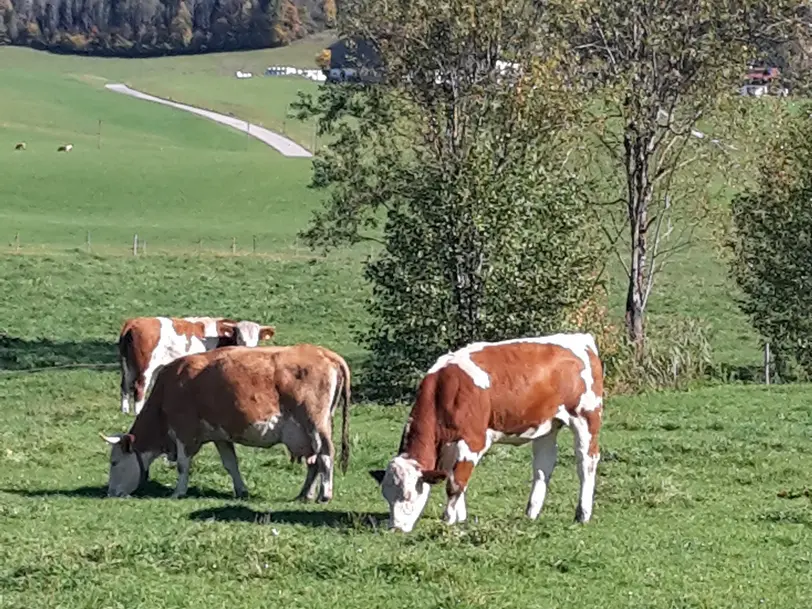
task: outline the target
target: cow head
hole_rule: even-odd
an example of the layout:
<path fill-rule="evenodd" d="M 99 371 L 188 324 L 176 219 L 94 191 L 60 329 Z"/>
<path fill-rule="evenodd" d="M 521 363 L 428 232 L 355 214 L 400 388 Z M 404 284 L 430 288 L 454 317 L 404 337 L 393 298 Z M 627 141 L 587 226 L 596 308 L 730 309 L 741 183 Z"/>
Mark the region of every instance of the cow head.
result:
<path fill-rule="evenodd" d="M 426 505 L 430 491 L 430 485 L 440 482 L 447 476 L 443 471 L 422 471 L 416 461 L 403 456 L 396 456 L 390 462 L 385 470 L 378 470 L 370 471 L 371 476 L 380 484 L 382 494 L 388 503 L 390 510 L 389 528 L 400 530 L 406 533 L 410 532 L 414 527 Z"/>
<path fill-rule="evenodd" d="M 236 324 L 235 337 L 237 345 L 252 347 L 256 347 L 261 340 L 270 340 L 275 334 L 275 328 L 272 326 L 263 326 L 255 322 L 249 321 L 241 321 Z"/>
<path fill-rule="evenodd" d="M 142 456 L 134 448 L 135 437 L 131 434 L 118 434 L 111 436 L 100 434 L 105 441 L 111 445 L 110 464 L 108 484 L 108 497 L 126 497 L 133 493 L 146 479 L 149 463 L 145 463 Z"/>

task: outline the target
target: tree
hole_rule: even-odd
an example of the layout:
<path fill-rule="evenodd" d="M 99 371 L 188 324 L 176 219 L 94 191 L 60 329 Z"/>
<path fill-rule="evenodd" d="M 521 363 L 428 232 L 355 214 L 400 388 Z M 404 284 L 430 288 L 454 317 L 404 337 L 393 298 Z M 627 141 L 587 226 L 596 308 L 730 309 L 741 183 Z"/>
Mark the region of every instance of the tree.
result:
<path fill-rule="evenodd" d="M 598 138 L 617 172 L 608 172 L 623 178 L 613 185 L 616 193 L 606 205 L 607 226 L 617 226 L 616 232 L 607 228 L 607 237 L 616 245 L 627 274 L 626 328 L 639 358 L 645 348 L 645 316 L 655 278 L 672 253 L 688 243 L 693 226 L 691 209 L 684 204 L 700 200 L 707 192 L 710 173 L 723 158 L 725 143 L 720 140 L 726 112 L 720 109 L 735 92 L 757 46 L 776 40 L 793 20 L 802 1 L 788 0 L 587 0 L 577 4 L 579 31 L 570 34 L 579 38 L 580 76 L 602 95 L 594 107 Z M 702 119 L 718 118 L 710 137 L 699 130 Z M 682 218 L 674 217 L 680 209 Z"/>
<path fill-rule="evenodd" d="M 732 204 L 732 230 L 728 241 L 731 274 L 742 292 L 739 305 L 761 336 L 770 342 L 780 376 L 788 376 L 790 364 L 797 364 L 806 375 L 812 374 L 812 269 L 812 118 L 812 104 L 806 103 L 783 124 L 781 108 L 775 108 L 771 117 L 774 121 L 776 138 L 767 145 L 759 163 L 756 179 Z"/>
<path fill-rule="evenodd" d="M 311 246 L 329 248 L 373 240 L 379 247 L 366 264 L 365 276 L 372 286 L 370 327 L 360 332 L 372 355 L 368 371 L 379 398 L 401 398 L 438 355 L 473 341 L 502 339 L 560 329 L 566 312 L 584 301 L 594 284 L 589 273 L 596 267 L 596 228 L 591 225 L 578 178 L 564 169 L 579 107 L 579 93 L 563 81 L 566 43 L 547 34 L 557 13 L 522 0 L 454 0 L 444 3 L 403 0 L 382 4 L 374 0 L 358 0 L 343 5 L 339 18 L 342 35 L 376 50 L 384 83 L 327 85 L 317 101 L 304 94 L 298 106 L 302 118 L 317 116 L 320 132 L 334 141 L 314 162 L 313 185 L 330 193 L 324 208 L 317 212 L 303 236 Z"/>

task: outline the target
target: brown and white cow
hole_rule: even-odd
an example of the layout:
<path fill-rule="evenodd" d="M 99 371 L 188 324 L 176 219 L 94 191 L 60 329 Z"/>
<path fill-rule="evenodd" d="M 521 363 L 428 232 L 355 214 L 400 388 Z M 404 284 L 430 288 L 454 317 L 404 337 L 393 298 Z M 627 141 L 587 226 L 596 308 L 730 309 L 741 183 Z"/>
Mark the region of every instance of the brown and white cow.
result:
<path fill-rule="evenodd" d="M 121 411 L 128 414 L 130 410 L 130 395 L 134 397 L 136 415 L 140 412 L 155 375 L 160 368 L 181 356 L 209 351 L 218 347 L 241 345 L 254 347 L 262 340 L 267 340 L 275 336 L 274 326 L 263 326 L 253 321 L 239 321 L 223 318 L 199 317 L 174 318 L 164 317 L 139 317 L 126 320 L 121 330 L 118 343 L 119 361 L 121 368 Z"/>
<path fill-rule="evenodd" d="M 603 372 L 594 338 L 587 334 L 558 334 L 549 336 L 516 339 L 495 343 L 474 343 L 441 357 L 428 372 L 419 386 L 415 403 L 405 426 L 398 453 L 384 470 L 371 471 L 390 507 L 390 527 L 410 532 L 426 505 L 431 484 L 446 480 L 447 503 L 443 518 L 449 525 L 467 519 L 465 492 L 474 468 L 494 442 L 518 445 L 533 442 L 533 484 L 526 510 L 527 516 L 535 520 L 541 511 L 557 456 L 557 433 L 565 424 L 573 431 L 580 491 L 576 520 L 586 523 L 592 514 L 596 470 L 600 457 L 598 439 L 603 407 Z"/>
<path fill-rule="evenodd" d="M 176 359 L 158 373 L 154 388 L 128 433 L 102 437 L 111 444 L 108 496 L 129 496 L 147 479 L 150 465 L 161 454 L 176 455 L 179 477 L 172 497 L 183 497 L 188 489 L 191 461 L 205 443 L 214 442 L 224 467 L 231 476 L 236 497 L 245 497 L 247 491 L 239 470 L 234 444 L 267 448 L 282 442 L 293 456 L 306 458 L 308 470 L 299 498 L 309 500 L 315 497 L 318 475 L 321 480 L 320 501 L 330 501 L 333 493 L 333 467 L 335 450 L 332 439 L 332 421 L 338 402 L 342 400 L 341 471 L 346 471 L 349 458 L 349 428 L 350 370 L 344 359 L 334 352 L 319 346 L 302 344 L 282 347 L 228 347 Z"/>

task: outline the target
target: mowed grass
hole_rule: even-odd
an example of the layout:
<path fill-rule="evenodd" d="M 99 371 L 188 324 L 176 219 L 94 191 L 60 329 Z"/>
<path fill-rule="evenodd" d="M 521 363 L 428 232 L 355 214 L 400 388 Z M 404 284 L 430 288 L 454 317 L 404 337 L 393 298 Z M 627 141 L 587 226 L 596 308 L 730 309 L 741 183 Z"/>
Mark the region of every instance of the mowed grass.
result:
<path fill-rule="evenodd" d="M 327 505 L 302 505 L 292 501 L 303 480 L 303 466 L 290 464 L 284 449 L 237 449 L 252 498 L 245 503 L 232 499 L 229 479 L 211 446 L 206 446 L 193 464 L 191 497 L 180 501 L 167 498 L 177 476 L 161 461 L 155 462 L 150 486 L 137 497 L 124 500 L 103 499 L 108 452 L 98 433 L 125 430 L 131 419 L 116 412 L 117 376 L 108 372 L 68 371 L 0 377 L 3 406 L 0 448 L 0 606 L 9 607 L 175 607 L 349 607 L 624 607 L 671 608 L 808 607 L 812 601 L 812 510 L 808 493 L 812 456 L 811 387 L 707 389 L 687 394 L 611 400 L 607 407 L 594 517 L 586 527 L 572 524 L 577 490 L 569 431 L 559 435 L 559 460 L 543 515 L 534 523 L 522 516 L 530 486 L 530 448 L 495 447 L 476 470 L 469 491 L 469 522 L 450 529 L 439 521 L 445 492 L 436 486 L 425 513 L 412 535 L 385 532 L 386 505 L 366 470 L 382 466 L 396 448 L 407 409 L 354 406 L 352 414 L 352 460 L 347 475 L 337 475 L 335 499 Z"/>

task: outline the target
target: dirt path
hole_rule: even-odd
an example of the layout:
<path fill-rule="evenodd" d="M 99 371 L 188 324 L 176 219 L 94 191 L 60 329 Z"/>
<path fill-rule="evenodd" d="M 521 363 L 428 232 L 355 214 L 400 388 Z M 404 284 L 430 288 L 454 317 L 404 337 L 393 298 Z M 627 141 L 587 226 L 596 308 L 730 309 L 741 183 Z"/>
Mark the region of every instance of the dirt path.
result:
<path fill-rule="evenodd" d="M 237 118 L 156 97 L 133 89 L 123 84 L 106 84 L 106 88 L 112 91 L 145 100 L 169 106 L 196 114 L 246 133 L 258 139 L 287 157 L 311 157 L 312 155 L 309 151 L 289 139 L 269 130 Z"/>

